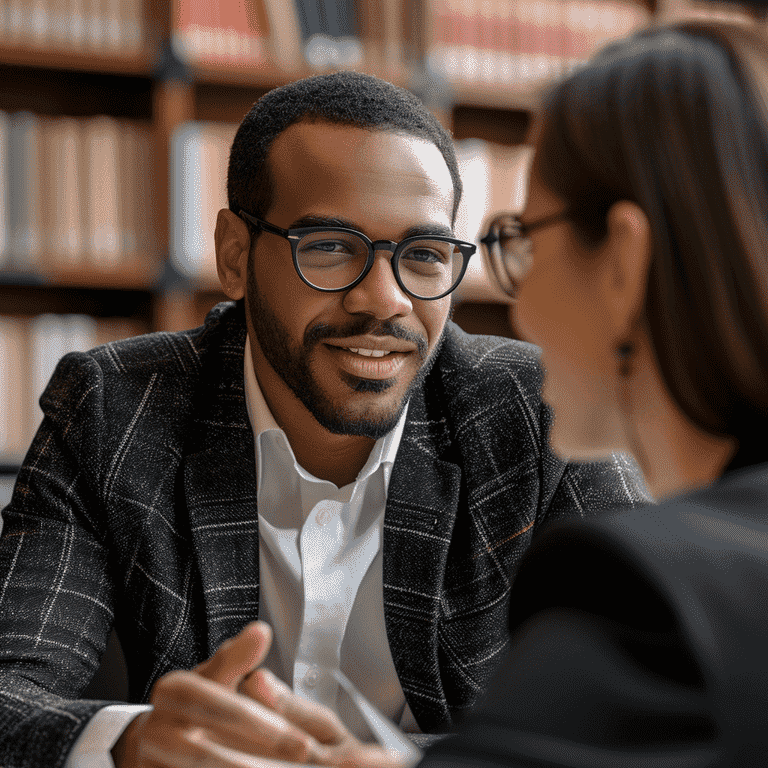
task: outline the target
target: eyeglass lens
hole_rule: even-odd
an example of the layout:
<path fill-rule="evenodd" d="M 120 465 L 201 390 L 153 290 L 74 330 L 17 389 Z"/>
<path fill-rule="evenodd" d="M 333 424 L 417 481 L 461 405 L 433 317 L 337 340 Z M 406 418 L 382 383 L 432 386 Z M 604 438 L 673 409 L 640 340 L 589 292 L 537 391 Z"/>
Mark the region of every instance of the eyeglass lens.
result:
<path fill-rule="evenodd" d="M 514 217 L 503 217 L 493 222 L 489 233 L 495 236 L 495 241 L 487 248 L 491 267 L 497 279 L 504 290 L 512 295 L 516 293 L 519 281 L 524 277 L 532 262 L 532 244 L 530 238 L 521 234 L 519 224 Z"/>
<path fill-rule="evenodd" d="M 303 277 L 310 283 L 318 288 L 331 290 L 343 288 L 355 282 L 365 269 L 369 252 L 368 243 L 352 233 L 322 231 L 303 236 L 296 246 L 297 263 Z M 424 298 L 437 297 L 451 290 L 458 282 L 462 273 L 464 255 L 455 244 L 426 238 L 416 241 L 409 242 L 402 251 L 396 266 L 400 279 L 409 292 Z"/>

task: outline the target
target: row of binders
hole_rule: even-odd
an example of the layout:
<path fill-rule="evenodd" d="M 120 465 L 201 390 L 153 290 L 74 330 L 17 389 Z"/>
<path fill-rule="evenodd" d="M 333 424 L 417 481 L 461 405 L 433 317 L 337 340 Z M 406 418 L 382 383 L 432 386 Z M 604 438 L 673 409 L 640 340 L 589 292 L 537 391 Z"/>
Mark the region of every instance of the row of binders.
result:
<path fill-rule="evenodd" d="M 0 316 L 0 463 L 16 465 L 23 457 L 42 418 L 38 401 L 59 360 L 68 352 L 88 350 L 97 345 L 138 334 L 146 330 L 141 323 L 123 318 L 106 319 L 76 314 L 43 314 L 32 318 Z"/>
<path fill-rule="evenodd" d="M 362 38 L 368 34 L 361 28 L 359 12 L 355 0 L 242 0 L 236 3 L 225 0 L 175 0 L 173 7 L 172 30 L 172 46 L 179 57 L 188 62 L 215 64 L 239 63 L 246 64 L 272 59 L 284 69 L 294 69 L 305 62 L 317 68 L 358 66 L 363 60 Z M 366 0 L 360 3 L 361 9 L 383 2 L 390 3 L 393 11 L 402 12 L 401 0 Z"/>
<path fill-rule="evenodd" d="M 459 81 L 522 82 L 536 81 L 566 74 L 606 44 L 652 22 L 648 4 L 634 0 L 238 0 L 173 0 L 173 45 L 180 57 L 192 63 L 245 64 L 272 59 L 287 71 L 303 63 L 319 69 L 364 66 L 385 71 L 397 70 L 422 44 L 427 67 L 433 75 Z M 667 20 L 690 17 L 734 20 L 751 19 L 747 3 L 712 3 L 707 0 L 666 0 L 659 14 Z"/>
<path fill-rule="evenodd" d="M 238 65 L 257 66 L 270 62 L 289 72 L 307 64 L 317 69 L 364 66 L 386 72 L 400 69 L 411 45 L 423 45 L 427 66 L 435 76 L 460 81 L 518 82 L 544 79 L 568 72 L 606 43 L 650 22 L 650 15 L 643 3 L 631 0 L 6 0 L 0 6 L 0 45 L 94 53 L 132 54 L 144 48 L 150 29 L 156 38 L 156 23 L 146 17 L 155 2 L 170 5 L 172 47 L 179 58 L 191 64 Z M 693 0 L 667 0 L 663 7 L 673 15 L 717 16 L 723 12 Z M 166 8 L 151 16 L 163 17 Z"/>
<path fill-rule="evenodd" d="M 0 43 L 13 46 L 94 53 L 128 53 L 138 51 L 143 47 L 145 34 L 144 11 L 144 0 L 5 0 L 0 6 Z"/>
<path fill-rule="evenodd" d="M 0 114 L 0 268 L 8 272 L 53 273 L 62 270 L 117 270 L 137 255 L 157 248 L 153 234 L 149 134 L 147 126 L 106 117 L 78 120 L 71 118 L 45 118 L 26 113 Z M 219 209 L 227 207 L 226 180 L 229 151 L 237 126 L 232 124 L 193 122 L 182 124 L 172 136 L 170 166 L 170 257 L 178 273 L 207 282 L 216 282 L 213 234 Z M 494 208 L 516 207 L 513 197 L 523 184 L 525 148 L 494 145 L 476 139 L 456 143 L 465 190 L 457 221 L 458 235 L 475 241 L 482 219 Z"/>
<path fill-rule="evenodd" d="M 413 16 L 429 18 L 424 31 L 426 64 L 433 74 L 451 80 L 522 81 L 545 78 L 568 71 L 607 42 L 648 23 L 650 14 L 638 3 L 627 0 L 369 0 L 356 4 L 351 0 L 264 0 L 264 6 L 259 2 L 231 3 L 221 0 L 203 4 L 194 0 L 177 0 L 173 37 L 174 47 L 184 60 L 203 63 L 247 63 L 273 56 L 286 68 L 299 49 L 307 63 L 316 68 L 357 66 L 364 62 L 385 68 L 402 55 L 407 40 L 414 36 Z"/>
<path fill-rule="evenodd" d="M 427 66 L 434 75 L 452 81 L 481 81 L 489 83 L 523 83 L 539 81 L 567 74 L 610 41 L 626 36 L 649 23 L 649 14 L 640 4 L 611 0 L 434 0 L 433 35 L 427 54 Z"/>
<path fill-rule="evenodd" d="M 146 125 L 102 116 L 85 119 L 43 117 L 26 112 L 0 113 L 0 269 L 39 273 L 61 269 L 93 268 L 106 271 L 118 269 L 141 253 L 152 252 L 153 240 L 150 130 Z"/>

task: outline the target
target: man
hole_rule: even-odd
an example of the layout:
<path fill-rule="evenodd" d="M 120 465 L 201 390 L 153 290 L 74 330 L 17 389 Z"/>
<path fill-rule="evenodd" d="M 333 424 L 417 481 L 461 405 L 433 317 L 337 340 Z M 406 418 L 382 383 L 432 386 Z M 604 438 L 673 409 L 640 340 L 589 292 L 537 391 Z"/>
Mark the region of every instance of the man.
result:
<path fill-rule="evenodd" d="M 451 138 L 412 95 L 369 76 L 343 73 L 303 80 L 268 93 L 246 116 L 232 146 L 228 183 L 229 209 L 219 213 L 215 239 L 221 286 L 236 303 L 217 306 L 200 330 L 141 337 L 63 359 L 42 399 L 46 418 L 21 472 L 0 543 L 0 765 L 81 765 L 93 752 L 105 752 L 138 712 L 112 751 L 118 765 L 244 765 L 253 753 L 330 762 L 335 726 L 304 733 L 302 711 L 283 712 L 269 693 L 275 676 L 315 703 L 336 709 L 356 734 L 365 730 L 339 695 L 332 671 L 341 670 L 386 714 L 416 733 L 445 730 L 476 701 L 508 641 L 506 613 L 511 577 L 535 529 L 545 521 L 645 501 L 633 468 L 621 458 L 602 465 L 568 465 L 547 450 L 549 415 L 539 396 L 541 375 L 534 347 L 502 339 L 468 336 L 448 323 L 451 297 L 474 247 L 451 237 L 461 189 Z M 91 676 L 114 623 L 129 665 L 130 700 L 155 706 L 130 710 L 76 698 Z M 273 626 L 274 643 L 250 622 L 259 616 Z M 249 674 L 260 662 L 275 675 Z"/>

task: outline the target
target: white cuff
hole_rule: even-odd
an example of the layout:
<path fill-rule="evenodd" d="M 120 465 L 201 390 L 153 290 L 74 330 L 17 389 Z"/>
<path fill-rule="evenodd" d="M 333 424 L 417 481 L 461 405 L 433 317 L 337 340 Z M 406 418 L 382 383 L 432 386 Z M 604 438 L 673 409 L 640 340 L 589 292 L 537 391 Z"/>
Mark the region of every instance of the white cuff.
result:
<path fill-rule="evenodd" d="M 111 750 L 123 732 L 136 716 L 152 709 L 152 705 L 138 705 L 116 704 L 107 706 L 96 712 L 78 738 L 68 756 L 64 768 L 115 768 L 111 755 Z"/>

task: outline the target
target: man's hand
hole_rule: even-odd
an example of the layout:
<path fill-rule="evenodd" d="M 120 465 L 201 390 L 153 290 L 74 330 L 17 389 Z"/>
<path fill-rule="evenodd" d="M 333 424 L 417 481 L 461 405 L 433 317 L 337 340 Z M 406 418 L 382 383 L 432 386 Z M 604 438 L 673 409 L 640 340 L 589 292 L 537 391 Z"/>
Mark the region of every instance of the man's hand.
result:
<path fill-rule="evenodd" d="M 291 688 L 266 669 L 257 669 L 243 680 L 239 687 L 242 692 L 299 727 L 326 747 L 313 758 L 317 765 L 339 766 L 343 768 L 404 768 L 405 762 L 402 756 L 376 745 L 363 743 L 350 732 L 334 712 L 293 692 Z"/>
<path fill-rule="evenodd" d="M 327 749 L 311 733 L 316 732 L 324 742 L 334 741 L 339 737 L 334 728 L 343 726 L 339 721 L 325 718 L 326 709 L 306 723 L 306 729 L 294 724 L 277 709 L 272 709 L 251 695 L 254 689 L 253 672 L 264 659 L 271 643 L 271 631 L 267 624 L 256 622 L 245 627 L 240 634 L 224 643 L 212 658 L 190 671 L 174 671 L 158 679 L 150 695 L 153 711 L 139 715 L 128 727 L 111 752 L 117 768 L 184 768 L 203 765 L 207 768 L 261 768 L 272 764 L 268 758 L 299 762 L 328 763 Z M 294 714 L 301 724 L 302 714 L 289 707 L 285 714 Z"/>

